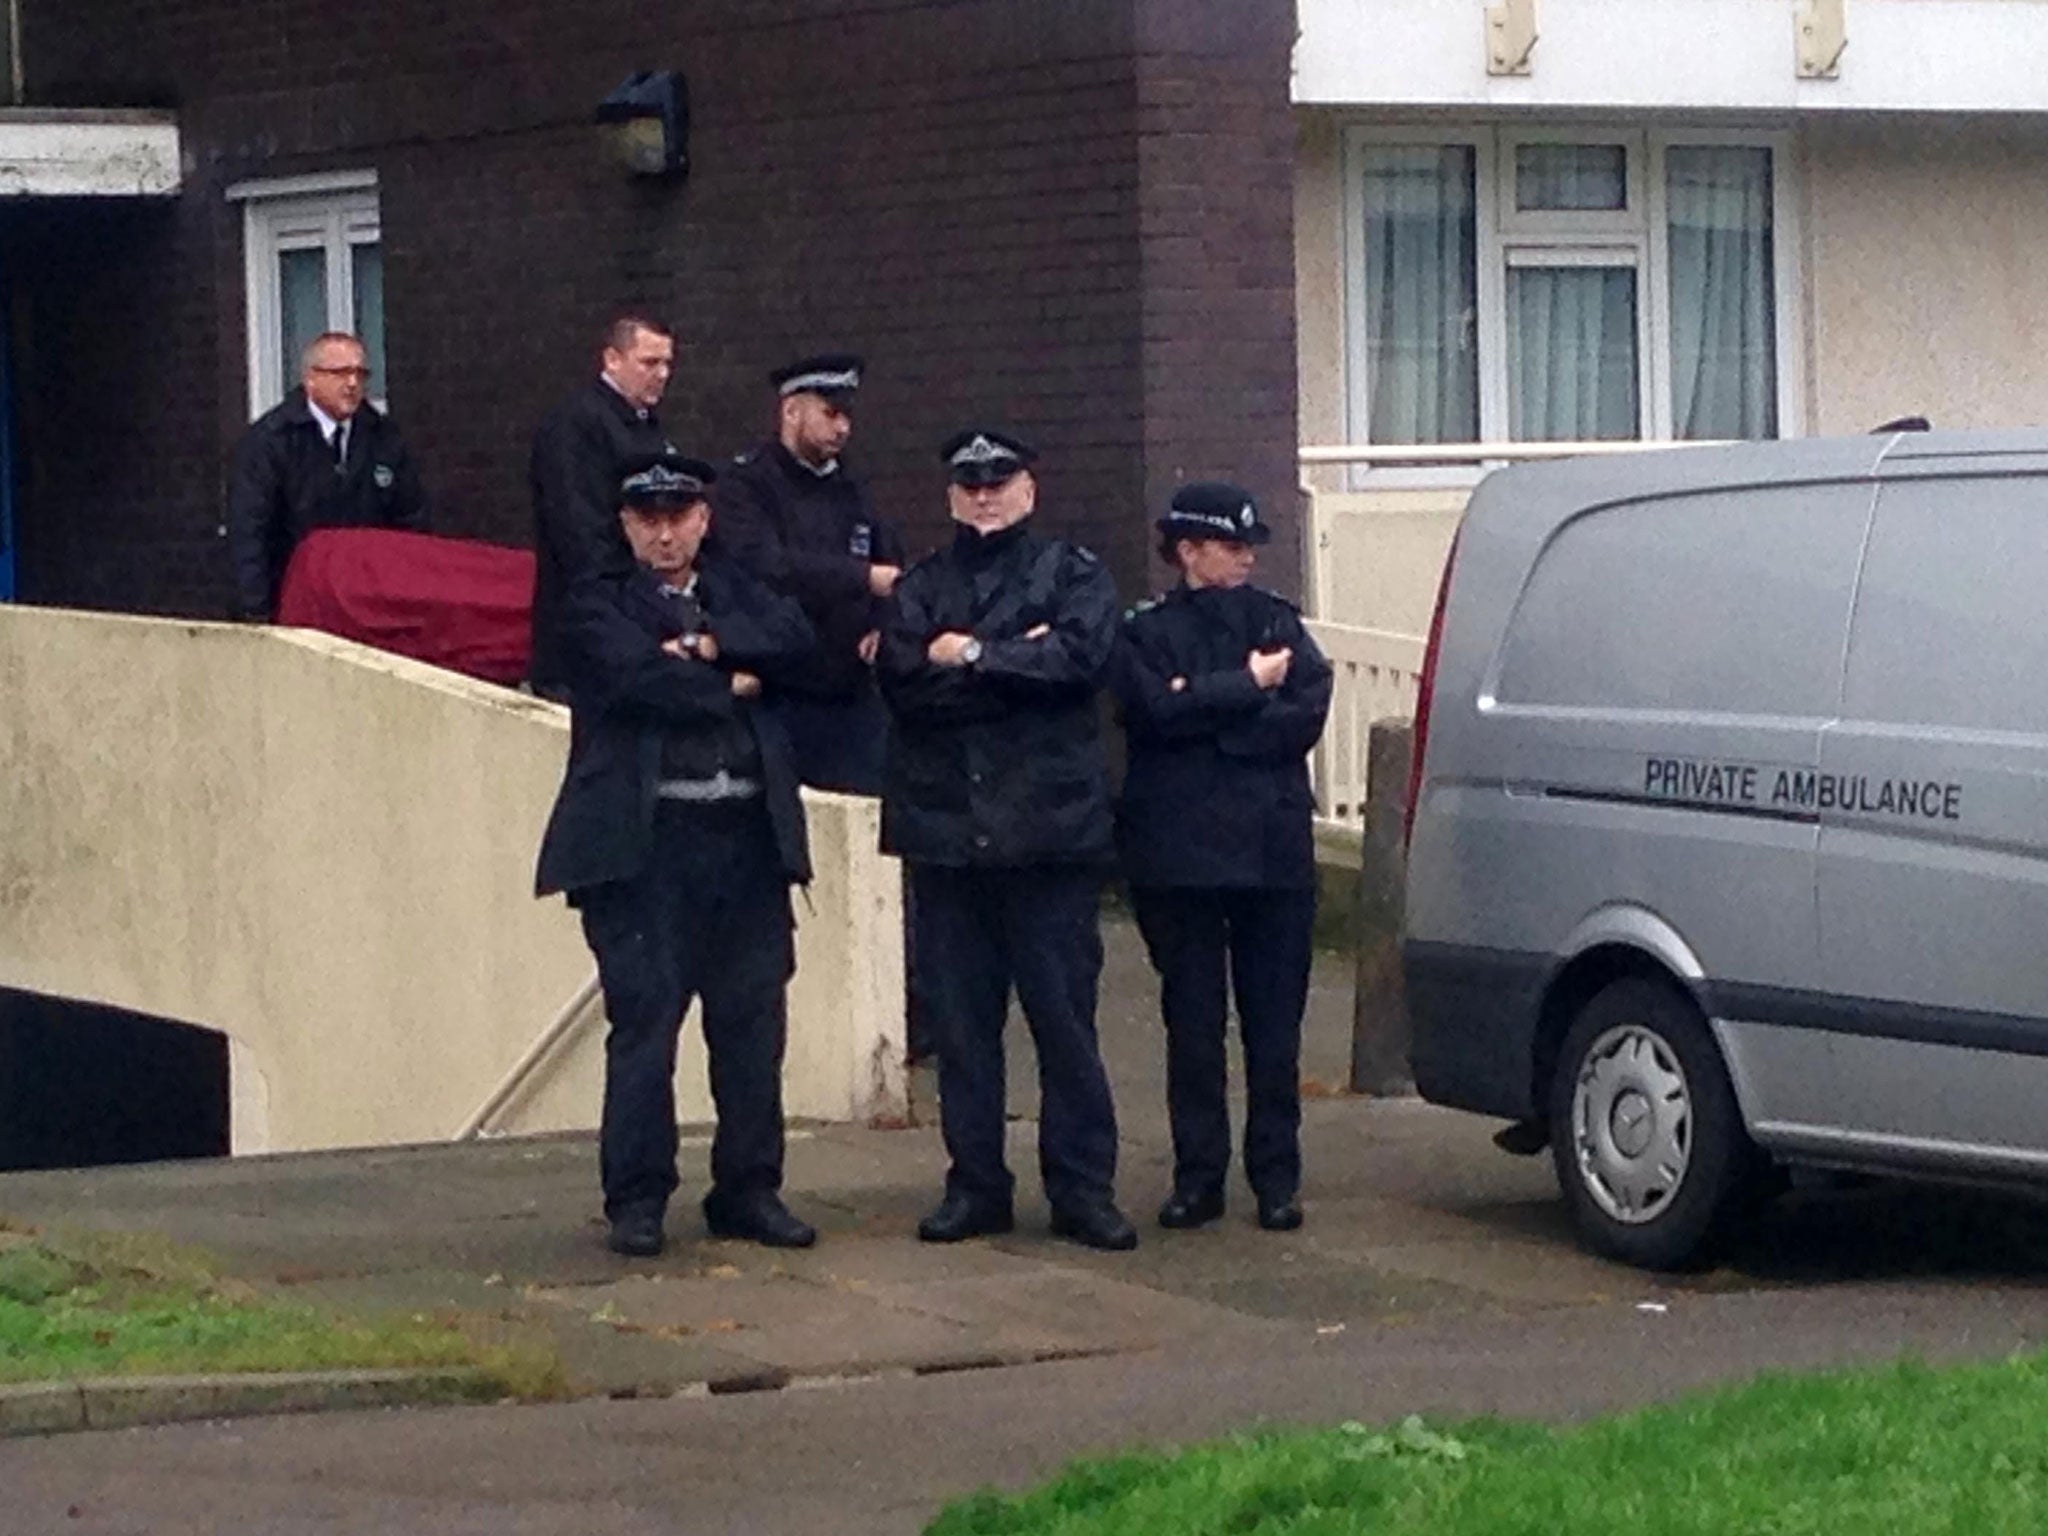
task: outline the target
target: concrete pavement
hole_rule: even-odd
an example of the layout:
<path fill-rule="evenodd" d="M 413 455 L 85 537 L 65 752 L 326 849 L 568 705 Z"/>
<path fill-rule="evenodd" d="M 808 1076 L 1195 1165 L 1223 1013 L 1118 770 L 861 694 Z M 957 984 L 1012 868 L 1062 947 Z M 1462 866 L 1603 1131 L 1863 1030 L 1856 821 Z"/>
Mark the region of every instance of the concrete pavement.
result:
<path fill-rule="evenodd" d="M 1155 1349 L 1194 1337 L 1268 1341 L 1356 1323 L 1575 1303 L 1654 1291 L 1653 1281 L 1581 1258 L 1563 1240 L 1546 1167 L 1504 1159 L 1487 1146 L 1485 1124 L 1409 1102 L 1332 1097 L 1348 1056 L 1349 980 L 1335 961 L 1319 977 L 1305 1060 L 1308 1227 L 1292 1236 L 1259 1232 L 1241 1186 L 1225 1222 L 1195 1234 L 1162 1234 L 1149 1221 L 1171 1178 L 1162 1099 L 1164 1061 L 1149 972 L 1131 927 L 1111 922 L 1101 1024 L 1124 1125 L 1123 1197 L 1146 1236 L 1137 1254 L 1103 1256 L 1049 1239 L 1035 1173 L 1035 1076 L 1025 1031 L 1013 1030 L 1012 1162 L 1019 1175 L 1019 1233 L 1005 1239 L 937 1249 L 914 1241 L 915 1222 L 935 1197 L 945 1162 L 935 1128 L 795 1127 L 789 1146 L 788 1196 L 823 1232 L 817 1249 L 792 1254 L 705 1238 L 693 1201 L 703 1186 L 704 1136 L 686 1137 L 684 1190 L 671 1214 L 671 1251 L 656 1262 L 625 1262 L 602 1249 L 591 1146 L 585 1137 L 15 1175 L 0 1179 L 0 1212 L 13 1220 L 157 1231 L 214 1253 L 234 1275 L 345 1309 L 458 1313 L 495 1331 L 543 1331 L 555 1340 L 579 1389 L 616 1396 L 738 1390 L 891 1371 L 929 1372 Z"/>
<path fill-rule="evenodd" d="M 1168 1179 L 1160 1045 L 1147 972 L 1128 926 L 1112 924 L 1102 1026 L 1124 1123 L 1123 1195 L 1144 1236 L 1136 1254 L 1096 1255 L 1046 1237 L 1027 1119 L 1012 1124 L 1021 1229 L 1012 1237 L 941 1250 L 916 1243 L 914 1223 L 935 1196 L 944 1161 L 935 1130 L 799 1127 L 790 1145 L 789 1196 L 825 1233 L 817 1249 L 793 1255 L 704 1239 L 688 1204 L 672 1212 L 672 1252 L 653 1263 L 624 1262 L 602 1250 L 591 1145 L 579 1138 L 0 1177 L 0 1213 L 14 1220 L 156 1230 L 212 1250 L 237 1275 L 351 1308 L 449 1309 L 489 1328 L 547 1331 L 588 1392 L 654 1401 L 380 1414 L 76 1436 L 0 1445 L 12 1531 L 401 1530 L 524 1532 L 911 1531 L 945 1499 L 985 1482 L 1028 1482 L 1077 1452 L 1219 1434 L 1251 1423 L 1383 1419 L 1415 1410 L 1579 1415 L 1758 1370 L 1894 1355 L 1992 1355 L 2048 1339 L 2048 1226 L 2037 1207 L 1991 1196 L 1880 1187 L 1782 1200 L 1725 1268 L 1673 1283 L 1586 1258 L 1573 1247 L 1546 1162 L 1497 1154 L 1485 1123 L 1416 1103 L 1312 1095 L 1306 1106 L 1307 1227 L 1293 1235 L 1259 1233 L 1241 1189 L 1226 1221 L 1202 1233 L 1162 1234 L 1149 1221 Z M 1340 967 L 1318 978 L 1304 1071 L 1333 1085 L 1348 1051 L 1349 991 Z M 1019 1039 L 1013 1103 L 1028 1112 L 1031 1067 Z M 686 1146 L 685 1194 L 702 1190 L 704 1144 Z"/>

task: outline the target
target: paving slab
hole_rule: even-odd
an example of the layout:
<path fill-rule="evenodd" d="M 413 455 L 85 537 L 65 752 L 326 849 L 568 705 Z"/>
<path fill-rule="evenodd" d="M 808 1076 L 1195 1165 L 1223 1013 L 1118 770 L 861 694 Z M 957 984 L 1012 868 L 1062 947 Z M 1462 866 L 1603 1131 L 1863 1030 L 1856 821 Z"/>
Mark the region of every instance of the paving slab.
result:
<path fill-rule="evenodd" d="M 727 1279 L 681 1280 L 664 1277 L 636 1277 L 609 1285 L 541 1293 L 548 1301 L 659 1339 L 711 1339 L 724 1352 L 795 1375 L 843 1375 L 886 1369 L 910 1369 L 986 1353 L 974 1330 L 940 1316 L 891 1304 L 886 1298 L 791 1279 L 736 1276 Z"/>
<path fill-rule="evenodd" d="M 839 1287 L 857 1293 L 894 1283 L 949 1280 L 1015 1273 L 1020 1267 L 1049 1261 L 982 1241 L 925 1245 L 906 1232 L 885 1237 L 820 1244 L 814 1249 L 782 1253 L 768 1268 L 820 1285 Z"/>
<path fill-rule="evenodd" d="M 759 1362 L 719 1346 L 717 1339 L 662 1335 L 634 1325 L 629 1318 L 593 1316 L 597 1309 L 568 1305 L 537 1286 L 455 1271 L 416 1271 L 322 1279 L 291 1285 L 284 1294 L 338 1312 L 367 1317 L 387 1312 L 448 1317 L 471 1334 L 493 1342 L 539 1344 L 554 1349 L 573 1392 L 623 1397 L 657 1395 L 753 1375 Z"/>

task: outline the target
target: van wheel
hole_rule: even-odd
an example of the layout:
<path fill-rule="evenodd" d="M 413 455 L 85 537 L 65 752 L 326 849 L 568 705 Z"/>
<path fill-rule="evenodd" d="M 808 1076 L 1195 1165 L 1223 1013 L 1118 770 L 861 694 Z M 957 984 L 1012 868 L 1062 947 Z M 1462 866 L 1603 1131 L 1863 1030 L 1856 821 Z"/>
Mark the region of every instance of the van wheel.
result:
<path fill-rule="evenodd" d="M 1588 1001 L 1567 1033 L 1551 1089 L 1552 1152 L 1558 1177 L 1584 1243 L 1601 1254 L 1652 1269 L 1678 1269 L 1701 1260 L 1755 1160 L 1719 1051 L 1696 1007 L 1669 986 L 1639 977 L 1614 981 Z"/>

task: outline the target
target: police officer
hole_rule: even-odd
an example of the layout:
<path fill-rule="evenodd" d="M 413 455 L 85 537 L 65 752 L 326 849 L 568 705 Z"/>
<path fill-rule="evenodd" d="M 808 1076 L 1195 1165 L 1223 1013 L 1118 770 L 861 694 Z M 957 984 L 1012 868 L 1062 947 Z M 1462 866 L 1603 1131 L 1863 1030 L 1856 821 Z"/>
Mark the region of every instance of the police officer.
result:
<path fill-rule="evenodd" d="M 274 615 L 285 570 L 296 545 L 316 527 L 379 526 L 418 530 L 426 528 L 426 498 L 409 453 L 394 424 L 366 398 L 371 374 L 362 342 L 342 331 L 316 336 L 302 351 L 300 386 L 252 425 L 233 451 L 226 518 L 237 617 L 267 623 Z"/>
<path fill-rule="evenodd" d="M 851 408 L 862 377 L 862 358 L 837 352 L 804 358 L 769 375 L 778 395 L 776 437 L 738 458 L 716 487 L 715 543 L 772 589 L 799 601 L 820 637 L 809 664 L 778 694 L 775 705 L 787 726 L 803 781 L 818 788 L 873 795 L 880 794 L 887 720 L 871 670 L 884 605 L 902 571 L 902 546 L 894 531 L 874 514 L 866 489 L 843 460 L 852 429 Z"/>
<path fill-rule="evenodd" d="M 634 565 L 619 529 L 616 492 L 629 467 L 675 451 L 655 414 L 674 371 L 674 339 L 666 324 L 642 315 L 625 314 L 610 322 L 601 344 L 598 376 L 563 401 L 540 423 L 532 447 L 528 475 L 536 523 L 536 566 L 532 616 L 533 648 L 530 677 L 536 692 L 566 700 L 571 663 L 562 612 L 571 588 L 587 573 L 628 570 Z"/>
<path fill-rule="evenodd" d="M 809 879 L 804 821 L 786 741 L 758 700 L 784 669 L 799 666 L 816 639 L 796 603 L 772 595 L 738 568 L 699 557 L 709 518 L 710 466 L 665 454 L 626 477 L 618 518 L 635 566 L 584 575 L 567 594 L 562 629 L 573 703 L 568 770 L 540 850 L 537 893 L 567 892 L 597 960 L 609 1024 L 600 1154 L 610 1248 L 646 1257 L 662 1251 L 664 1210 L 677 1185 L 674 1079 L 679 1028 L 692 998 L 699 995 L 717 1120 L 704 1214 L 711 1233 L 785 1247 L 809 1246 L 816 1234 L 780 1201 L 784 1141 L 780 1081 L 786 1032 L 785 987 L 795 965 L 788 884 Z"/>
<path fill-rule="evenodd" d="M 919 927 L 917 945 L 938 1053 L 942 1130 L 951 1162 L 943 1200 L 918 1227 L 922 1240 L 944 1243 L 1012 1229 L 1012 1178 L 1004 1160 L 1005 1082 L 1003 1033 L 1009 990 L 1014 983 L 1035 1041 L 1041 1072 L 1040 1162 L 1055 1234 L 1101 1249 L 1132 1248 L 1137 1236 L 1112 1199 L 1117 1146 L 1113 1101 L 1096 1040 L 1095 1008 L 1102 953 L 1097 912 L 1103 868 L 1113 849 L 1111 809 L 1095 704 L 1117 632 L 1114 583 L 1093 554 L 1035 530 L 1034 450 L 1013 434 L 981 428 L 960 433 L 944 446 L 955 540 L 905 573 L 881 639 L 877 674 L 893 721 L 883 803 L 883 849 L 907 860 Z"/>
<path fill-rule="evenodd" d="M 1162 1010 L 1168 1037 L 1168 1094 L 1175 1158 L 1174 1186 L 1157 1219 L 1167 1228 L 1196 1227 L 1221 1217 L 1231 1146 L 1225 1076 L 1228 994 L 1234 990 L 1242 1033 L 1248 1100 L 1243 1162 L 1262 1228 L 1285 1231 L 1300 1226 L 1299 1043 L 1310 972 L 1315 876 L 1307 754 L 1320 736 L 1331 700 L 1332 672 L 1289 601 L 1249 584 L 1259 546 L 1270 536 L 1252 497 L 1239 486 L 1212 481 L 1183 486 L 1158 524 L 1161 556 L 1181 572 L 1175 589 L 1126 615 L 1112 677 L 1128 738 L 1127 774 L 1118 814 L 1118 841 L 1141 932 L 1162 983 Z"/>

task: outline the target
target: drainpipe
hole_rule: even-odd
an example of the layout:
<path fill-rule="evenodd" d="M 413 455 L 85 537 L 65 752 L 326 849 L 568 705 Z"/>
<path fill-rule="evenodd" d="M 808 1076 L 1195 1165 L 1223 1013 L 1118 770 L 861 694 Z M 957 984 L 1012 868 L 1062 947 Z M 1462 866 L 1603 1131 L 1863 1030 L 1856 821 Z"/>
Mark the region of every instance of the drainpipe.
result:
<path fill-rule="evenodd" d="M 25 77 L 21 33 L 21 12 L 22 0 L 7 0 L 10 84 L 9 102 L 17 106 L 25 104 Z"/>

